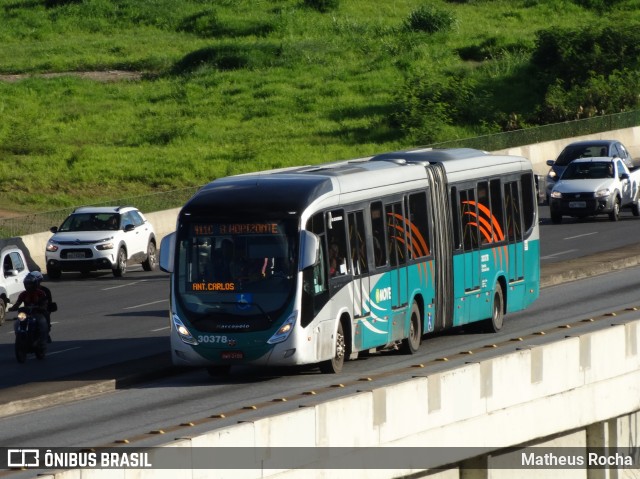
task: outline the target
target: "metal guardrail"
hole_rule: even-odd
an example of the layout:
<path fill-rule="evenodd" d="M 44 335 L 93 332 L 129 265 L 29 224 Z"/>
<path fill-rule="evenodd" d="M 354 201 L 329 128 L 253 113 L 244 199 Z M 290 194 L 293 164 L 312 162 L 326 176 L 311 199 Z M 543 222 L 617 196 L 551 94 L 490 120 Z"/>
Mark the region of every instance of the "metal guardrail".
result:
<path fill-rule="evenodd" d="M 442 148 L 461 147 L 472 148 L 489 151 L 501 150 L 514 147 L 580 136 L 607 131 L 623 129 L 640 125 L 640 109 L 629 112 L 600 116 L 524 129 L 471 138 L 449 141 L 427 146 Z"/>
<path fill-rule="evenodd" d="M 523 129 L 471 138 L 454 140 L 424 146 L 438 148 L 465 147 L 489 151 L 494 151 L 514 147 L 614 130 L 640 126 L 640 110 L 633 111 Z M 7 238 L 48 231 L 51 226 L 59 225 L 76 207 L 71 207 L 53 211 L 0 219 L 0 238 Z M 133 205 L 145 213 L 181 207 L 201 186 L 197 186 L 147 195 L 117 199 L 112 201 L 97 203 L 90 206 L 119 205 Z"/>

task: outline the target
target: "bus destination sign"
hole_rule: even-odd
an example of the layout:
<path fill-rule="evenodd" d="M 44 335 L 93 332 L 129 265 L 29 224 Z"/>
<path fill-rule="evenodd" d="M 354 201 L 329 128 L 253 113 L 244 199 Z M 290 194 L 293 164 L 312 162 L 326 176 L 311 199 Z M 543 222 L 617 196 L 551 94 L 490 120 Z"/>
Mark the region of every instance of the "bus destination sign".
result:
<path fill-rule="evenodd" d="M 193 224 L 193 235 L 198 236 L 227 235 L 246 235 L 259 234 L 261 235 L 280 234 L 280 224 L 272 222 L 253 222 L 251 223 L 235 223 L 213 224 Z"/>

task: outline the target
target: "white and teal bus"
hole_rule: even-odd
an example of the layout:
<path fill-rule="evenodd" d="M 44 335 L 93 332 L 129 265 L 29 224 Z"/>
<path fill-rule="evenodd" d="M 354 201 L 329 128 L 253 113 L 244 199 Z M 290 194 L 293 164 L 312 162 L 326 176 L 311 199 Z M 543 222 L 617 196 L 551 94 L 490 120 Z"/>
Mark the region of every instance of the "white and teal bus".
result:
<path fill-rule="evenodd" d="M 171 274 L 170 300 L 171 350 L 175 365 L 206 366 L 211 374 L 227 373 L 232 365 L 289 365 L 318 364 L 321 372 L 340 373 L 345 360 L 356 358 L 358 353 L 397 347 L 409 354 L 416 353 L 425 334 L 482 320 L 489 330 L 500 330 L 505 314 L 526 308 L 540 295 L 539 236 L 535 182 L 530 161 L 522 157 L 493 155 L 480 150 L 462 149 L 420 149 L 387 153 L 367 158 L 220 178 L 201 188 L 184 206 L 178 215 L 176 231 L 162 240 L 160 267 Z"/>

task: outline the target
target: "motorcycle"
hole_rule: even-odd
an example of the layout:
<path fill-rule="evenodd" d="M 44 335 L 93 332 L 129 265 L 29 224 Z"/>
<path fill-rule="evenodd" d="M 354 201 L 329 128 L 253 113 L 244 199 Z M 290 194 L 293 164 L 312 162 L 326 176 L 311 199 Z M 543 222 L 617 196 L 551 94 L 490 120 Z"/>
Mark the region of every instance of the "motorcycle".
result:
<path fill-rule="evenodd" d="M 16 358 L 19 363 L 24 363 L 29 353 L 35 353 L 36 358 L 40 360 L 45 359 L 46 349 L 46 335 L 41 330 L 41 322 L 46 325 L 46 321 L 39 322 L 36 316 L 37 309 L 25 308 L 18 309 L 18 316 L 14 324 L 15 336 L 15 350 Z"/>

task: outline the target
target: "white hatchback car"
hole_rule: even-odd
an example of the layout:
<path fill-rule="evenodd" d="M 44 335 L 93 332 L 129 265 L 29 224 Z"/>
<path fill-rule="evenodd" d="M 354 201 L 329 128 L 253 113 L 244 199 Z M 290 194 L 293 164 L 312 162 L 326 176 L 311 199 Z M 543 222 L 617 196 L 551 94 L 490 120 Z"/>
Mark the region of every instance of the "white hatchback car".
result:
<path fill-rule="evenodd" d="M 123 276 L 126 272 L 128 263 L 141 263 L 145 271 L 155 270 L 157 266 L 157 246 L 154 228 L 138 209 L 129 206 L 119 207 L 82 207 L 77 209 L 58 227 L 53 227 L 49 230 L 54 234 L 49 240 L 46 246 L 46 268 L 49 278 L 54 279 L 60 278 L 62 271 L 73 271 L 86 273 L 91 271 L 111 269 L 116 277 Z"/>

